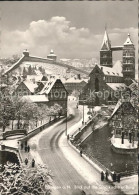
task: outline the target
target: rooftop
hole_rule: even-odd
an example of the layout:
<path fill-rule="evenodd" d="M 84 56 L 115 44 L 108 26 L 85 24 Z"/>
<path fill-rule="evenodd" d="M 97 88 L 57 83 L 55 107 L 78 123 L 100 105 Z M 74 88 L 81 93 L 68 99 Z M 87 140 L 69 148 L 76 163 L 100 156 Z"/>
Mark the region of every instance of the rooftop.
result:
<path fill-rule="evenodd" d="M 124 44 L 125 45 L 133 45 L 133 41 L 132 43 L 130 35 L 129 33 L 127 39 Z"/>
<path fill-rule="evenodd" d="M 105 32 L 102 44 L 101 49 L 102 50 L 110 50 L 111 49 L 111 45 L 106 29 Z"/>
<path fill-rule="evenodd" d="M 35 89 L 39 86 L 37 84 L 26 80 L 24 81 L 23 82 L 29 90 L 33 93 L 34 93 Z"/>
<path fill-rule="evenodd" d="M 22 99 L 31 101 L 31 102 L 35 103 L 44 102 L 48 102 L 49 101 L 47 96 L 45 95 L 30 95 L 26 96 L 22 96 L 24 97 Z"/>
<path fill-rule="evenodd" d="M 123 77 L 122 70 L 122 62 L 121 61 L 117 61 L 113 66 L 112 68 L 110 67 L 103 66 L 97 65 L 103 72 L 105 75 L 112 76 L 116 76 Z"/>
<path fill-rule="evenodd" d="M 124 90 L 126 87 L 127 86 L 123 83 L 107 83 L 107 85 L 115 91 L 118 90 Z"/>

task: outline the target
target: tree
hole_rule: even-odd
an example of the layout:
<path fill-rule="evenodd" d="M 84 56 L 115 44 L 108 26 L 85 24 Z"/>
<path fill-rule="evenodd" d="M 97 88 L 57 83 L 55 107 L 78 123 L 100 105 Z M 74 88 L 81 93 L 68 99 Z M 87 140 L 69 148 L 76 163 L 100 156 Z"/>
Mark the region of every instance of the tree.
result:
<path fill-rule="evenodd" d="M 6 127 L 9 123 L 9 121 L 11 117 L 12 113 L 11 112 L 11 99 L 9 94 L 8 89 L 5 91 L 3 91 L 4 93 L 1 92 L 0 97 L 0 119 L 1 125 L 3 129 L 3 133 L 5 131 Z"/>
<path fill-rule="evenodd" d="M 24 78 L 26 78 L 28 73 L 25 67 L 23 69 L 23 73 L 22 73 Z"/>
<path fill-rule="evenodd" d="M 60 116 L 62 112 L 62 106 L 61 106 L 58 104 L 54 104 L 54 105 L 50 107 L 49 114 L 49 115 Z"/>
<path fill-rule="evenodd" d="M 5 169 L 1 172 L 0 173 L 0 194 L 3 195 L 9 194 L 16 195 L 27 195 L 31 194 L 38 195 L 40 194 L 45 195 L 49 195 L 51 194 L 51 190 L 50 187 L 52 178 L 53 178 L 45 165 L 41 166 L 42 165 L 39 165 L 34 168 L 28 167 L 24 165 L 23 164 L 21 168 L 19 165 L 10 163 L 11 164 L 7 163 L 9 164 L 4 165 L 3 169 Z"/>
<path fill-rule="evenodd" d="M 31 64 L 28 68 L 28 75 L 32 75 L 32 69 Z"/>

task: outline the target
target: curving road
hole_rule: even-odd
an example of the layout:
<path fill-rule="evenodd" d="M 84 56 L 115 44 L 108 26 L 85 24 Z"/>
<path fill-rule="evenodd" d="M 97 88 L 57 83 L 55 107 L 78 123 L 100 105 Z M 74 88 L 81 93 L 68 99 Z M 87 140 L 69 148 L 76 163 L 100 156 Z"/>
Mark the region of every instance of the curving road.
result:
<path fill-rule="evenodd" d="M 39 147 L 38 152 L 42 159 L 42 160 L 48 167 L 52 172 L 54 176 L 53 195 L 75 195 L 82 194 L 78 192 L 82 190 L 84 190 L 88 195 L 105 194 L 100 190 L 98 190 L 98 183 L 94 182 L 93 188 L 91 187 L 90 189 L 90 185 L 85 177 L 79 173 L 82 171 L 82 167 L 81 167 L 79 172 L 75 167 L 79 165 L 75 161 L 70 164 L 70 161 L 65 156 L 65 155 L 62 150 L 61 147 L 65 149 L 69 150 L 77 155 L 75 151 L 69 146 L 66 140 L 65 131 L 65 124 L 66 123 L 62 122 L 55 127 L 43 134 L 39 141 Z M 75 115 L 72 119 L 68 121 L 68 128 L 75 124 L 80 120 L 82 116 L 81 115 L 77 109 L 75 109 Z M 117 195 L 122 194 L 119 190 L 112 190 L 113 193 L 110 192 L 109 194 L 113 194 Z M 84 160 L 78 155 L 81 160 L 82 161 L 80 166 L 79 167 L 84 165 Z M 97 178 L 101 179 L 99 173 L 95 173 Z M 71 154 L 66 153 L 67 157 Z M 107 182 L 104 182 L 106 187 L 107 186 Z M 74 163 L 78 165 L 73 166 Z M 60 140 L 64 140 L 63 142 Z"/>

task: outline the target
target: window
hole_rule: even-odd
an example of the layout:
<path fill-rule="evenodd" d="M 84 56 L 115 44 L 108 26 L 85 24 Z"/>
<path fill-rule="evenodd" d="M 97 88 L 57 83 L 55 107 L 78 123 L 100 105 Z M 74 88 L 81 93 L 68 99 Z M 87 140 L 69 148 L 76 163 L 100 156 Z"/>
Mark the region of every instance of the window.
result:
<path fill-rule="evenodd" d="M 99 90 L 99 79 L 97 77 L 95 80 L 95 91 L 98 92 Z"/>
<path fill-rule="evenodd" d="M 99 73 L 98 69 L 96 69 L 95 73 Z"/>

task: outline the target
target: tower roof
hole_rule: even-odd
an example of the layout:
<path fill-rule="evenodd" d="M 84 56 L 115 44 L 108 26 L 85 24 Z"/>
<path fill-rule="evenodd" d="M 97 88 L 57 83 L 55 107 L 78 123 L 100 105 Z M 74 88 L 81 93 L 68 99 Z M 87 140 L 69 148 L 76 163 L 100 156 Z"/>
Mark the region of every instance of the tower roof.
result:
<path fill-rule="evenodd" d="M 111 49 L 111 45 L 107 32 L 105 28 L 105 31 L 104 36 L 101 48 L 101 50 L 110 50 Z"/>
<path fill-rule="evenodd" d="M 128 35 L 127 39 L 124 44 L 125 45 L 133 45 L 133 41 L 132 43 L 129 32 Z"/>
<path fill-rule="evenodd" d="M 55 52 L 51 49 L 50 54 L 49 53 L 47 57 L 53 56 L 57 56 L 53 53 Z"/>

